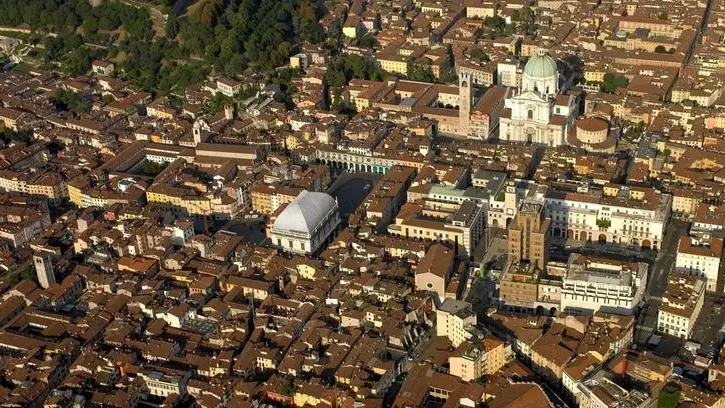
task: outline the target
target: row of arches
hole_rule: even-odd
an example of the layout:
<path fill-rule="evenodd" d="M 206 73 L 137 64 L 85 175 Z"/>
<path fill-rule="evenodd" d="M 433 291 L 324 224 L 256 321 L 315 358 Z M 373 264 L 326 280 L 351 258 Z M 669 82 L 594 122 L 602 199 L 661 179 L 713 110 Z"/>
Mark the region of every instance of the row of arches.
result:
<path fill-rule="evenodd" d="M 501 224 L 498 219 L 493 219 L 491 223 L 491 226 L 495 228 L 508 228 L 510 227 L 513 220 L 512 217 L 507 217 L 505 223 L 505 225 L 501 225 Z"/>
<path fill-rule="evenodd" d="M 536 315 L 539 316 L 549 316 L 554 317 L 558 315 L 558 311 L 556 307 L 552 307 L 548 310 L 547 310 L 542 306 L 541 305 L 536 308 Z"/>
<path fill-rule="evenodd" d="M 616 243 L 616 239 L 609 240 L 606 234 L 602 233 L 595 237 L 591 232 L 585 231 L 575 231 L 572 229 L 565 230 L 555 226 L 552 230 L 552 235 L 554 238 L 571 239 L 582 241 L 592 241 L 596 240 L 601 243 L 612 242 Z M 634 246 L 639 246 L 646 249 L 656 249 L 651 240 L 647 239 L 640 240 L 634 237 L 630 243 Z M 620 244 L 622 243 L 620 239 Z"/>
<path fill-rule="evenodd" d="M 355 163 L 351 163 L 339 161 L 327 160 L 322 159 L 318 161 L 322 164 L 328 165 L 334 169 L 341 169 L 346 170 L 352 172 L 366 172 L 384 174 L 388 172 L 388 168 L 383 166 Z"/>

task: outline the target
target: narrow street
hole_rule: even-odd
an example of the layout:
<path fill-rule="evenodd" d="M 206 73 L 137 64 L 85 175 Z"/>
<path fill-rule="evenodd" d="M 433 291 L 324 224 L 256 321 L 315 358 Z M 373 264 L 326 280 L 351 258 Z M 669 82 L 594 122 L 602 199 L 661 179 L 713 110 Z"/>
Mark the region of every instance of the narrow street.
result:
<path fill-rule="evenodd" d="M 659 253 L 653 265 L 650 265 L 647 288 L 645 294 L 645 298 L 647 305 L 644 310 L 640 313 L 635 333 L 635 342 L 638 344 L 645 344 L 651 334 L 656 331 L 657 315 L 664 294 L 666 290 L 670 273 L 674 266 L 680 237 L 688 230 L 689 223 L 679 220 L 673 219 L 667 227 L 665 236 Z"/>

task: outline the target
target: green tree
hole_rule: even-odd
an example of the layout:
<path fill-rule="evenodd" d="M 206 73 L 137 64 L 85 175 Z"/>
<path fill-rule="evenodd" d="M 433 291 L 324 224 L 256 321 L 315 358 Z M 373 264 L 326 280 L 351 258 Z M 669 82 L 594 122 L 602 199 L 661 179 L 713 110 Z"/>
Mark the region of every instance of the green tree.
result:
<path fill-rule="evenodd" d="M 413 81 L 428 82 L 435 82 L 436 78 L 433 72 L 431 67 L 427 65 L 413 64 L 409 70 L 408 74 L 408 78 Z"/>
<path fill-rule="evenodd" d="M 70 111 L 77 114 L 90 111 L 91 106 L 86 96 L 72 91 L 61 89 L 57 89 L 50 98 L 51 103 L 59 110 Z"/>
<path fill-rule="evenodd" d="M 655 48 L 655 52 L 658 53 L 667 53 L 667 49 L 663 45 L 659 45 Z"/>
<path fill-rule="evenodd" d="M 362 56 L 355 54 L 350 54 L 345 57 L 343 64 L 345 73 L 347 78 L 366 79 L 369 69 L 368 64 Z"/>
<path fill-rule="evenodd" d="M 296 387 L 292 384 L 287 383 L 283 383 L 278 386 L 278 392 L 283 395 L 286 396 L 291 397 L 295 394 L 296 390 Z"/>
<path fill-rule="evenodd" d="M 319 21 L 326 13 L 324 0 L 237 0 L 233 1 L 209 0 L 195 4 L 182 18 L 169 11 L 164 37 L 155 36 L 147 9 L 118 2 L 102 2 L 96 7 L 91 7 L 87 0 L 40 0 L 31 2 L 20 0 L 0 0 L 0 25 L 15 26 L 26 25 L 39 31 L 51 31 L 59 33 L 58 37 L 45 39 L 45 63 L 60 63 L 67 72 L 73 75 L 85 72 L 94 58 L 125 57 L 118 64 L 118 74 L 130 80 L 133 87 L 158 93 L 181 89 L 184 84 L 173 84 L 173 79 L 181 79 L 185 84 L 184 74 L 191 74 L 196 79 L 209 73 L 207 67 L 197 65 L 195 61 L 201 58 L 216 70 L 229 74 L 241 72 L 248 65 L 264 70 L 270 70 L 286 63 L 294 45 L 304 42 L 319 43 L 325 41 L 325 33 Z M 342 31 L 342 22 L 336 19 L 327 33 L 329 47 L 337 50 Z M 103 45 L 108 45 L 117 40 L 107 51 L 82 48 L 85 42 Z M 169 0 L 157 0 L 156 3 L 168 8 Z M 191 69 L 182 68 L 187 64 L 195 65 Z M 363 40 L 375 40 L 371 37 Z"/>
<path fill-rule="evenodd" d="M 490 62 L 490 58 L 489 57 L 483 50 L 479 49 L 475 49 L 470 52 L 470 58 L 479 62 L 484 63 Z"/>
<path fill-rule="evenodd" d="M 35 281 L 36 274 L 35 271 L 31 268 L 30 268 L 23 270 L 20 274 L 20 278 L 23 280 Z"/>
<path fill-rule="evenodd" d="M 665 11 L 663 11 L 658 14 L 658 19 L 663 20 L 667 20 L 668 18 L 668 13 Z"/>
<path fill-rule="evenodd" d="M 611 220 L 607 219 L 597 219 L 596 221 L 596 225 L 601 228 L 606 229 L 610 227 L 611 225 Z"/>
<path fill-rule="evenodd" d="M 169 39 L 175 39 L 179 32 L 179 22 L 178 18 L 175 14 L 171 13 L 168 18 L 165 29 L 165 36 Z"/>
<path fill-rule="evenodd" d="M 64 55 L 61 59 L 64 68 L 66 72 L 73 76 L 84 74 L 90 72 L 92 65 L 92 61 L 96 53 L 82 47 L 80 47 Z"/>
<path fill-rule="evenodd" d="M 3 279 L 6 284 L 10 287 L 13 287 L 19 283 L 20 281 L 18 274 L 6 274 L 4 278 Z"/>
<path fill-rule="evenodd" d="M 357 41 L 357 45 L 360 47 L 365 48 L 374 48 L 377 43 L 377 42 L 374 37 L 370 33 L 366 33 L 360 37 Z"/>
<path fill-rule="evenodd" d="M 333 88 L 340 88 L 345 86 L 351 79 L 359 79 L 382 80 L 386 78 L 387 74 L 368 62 L 364 57 L 356 54 L 343 54 L 338 56 L 328 63 L 324 81 L 328 85 Z"/>
<path fill-rule="evenodd" d="M 506 27 L 506 21 L 503 17 L 499 16 L 494 16 L 492 17 L 486 17 L 484 20 L 484 24 L 489 28 L 492 35 L 495 38 L 503 36 L 504 31 Z"/>
<path fill-rule="evenodd" d="M 607 93 L 611 93 L 615 92 L 619 88 L 626 88 L 629 82 L 625 76 L 612 73 L 606 73 L 604 76 L 604 80 L 602 90 Z"/>
<path fill-rule="evenodd" d="M 505 37 L 510 37 L 513 33 L 516 27 L 515 24 L 511 23 L 512 24 L 507 24 L 504 30 L 503 35 Z"/>
<path fill-rule="evenodd" d="M 309 0 L 305 0 L 300 3 L 296 16 L 299 20 L 299 34 L 301 38 L 314 44 L 321 43 L 324 39 L 324 34 L 323 29 L 319 22 L 321 15 L 318 11 L 318 7 Z"/>
<path fill-rule="evenodd" d="M 344 70 L 338 69 L 334 67 L 329 67 L 325 74 L 324 78 L 324 82 L 331 87 L 336 88 L 342 87 L 346 85 L 347 81 L 345 75 Z"/>
<path fill-rule="evenodd" d="M 93 16 L 88 16 L 83 23 L 83 30 L 86 35 L 93 33 L 96 33 L 98 29 L 98 20 Z"/>
<path fill-rule="evenodd" d="M 142 170 L 145 175 L 151 176 L 155 176 L 162 172 L 167 166 L 167 163 L 162 164 L 146 160 L 143 165 Z"/>
<path fill-rule="evenodd" d="M 336 112 L 339 113 L 352 115 L 352 114 L 356 113 L 357 109 L 355 104 L 338 95 L 335 99 L 332 105 L 331 109 Z"/>
<path fill-rule="evenodd" d="M 204 103 L 202 108 L 205 113 L 211 114 L 215 114 L 223 111 L 225 106 L 234 106 L 235 102 L 233 99 L 220 93 L 216 93 L 213 97 L 206 101 Z"/>
<path fill-rule="evenodd" d="M 31 143 L 32 137 L 31 133 L 24 131 L 15 131 L 11 129 L 0 127 L 0 138 L 4 143 L 17 142 Z"/>
<path fill-rule="evenodd" d="M 681 397 L 681 389 L 677 384 L 671 383 L 665 386 L 660 392 L 658 396 L 657 408 L 676 408 L 679 404 Z"/>
<path fill-rule="evenodd" d="M 458 78 L 458 76 L 455 69 L 449 65 L 446 66 L 441 69 L 440 82 L 447 83 L 453 83 L 457 82 Z"/>
<path fill-rule="evenodd" d="M 535 34 L 538 28 L 536 22 L 536 15 L 534 10 L 528 6 L 524 6 L 520 12 L 520 23 L 521 27 L 525 34 L 530 36 Z"/>

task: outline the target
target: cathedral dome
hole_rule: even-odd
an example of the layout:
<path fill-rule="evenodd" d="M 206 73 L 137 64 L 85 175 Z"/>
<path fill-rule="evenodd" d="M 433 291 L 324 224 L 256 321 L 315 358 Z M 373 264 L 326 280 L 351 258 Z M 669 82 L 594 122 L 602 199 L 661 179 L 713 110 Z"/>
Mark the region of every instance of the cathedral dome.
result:
<path fill-rule="evenodd" d="M 558 72 L 556 61 L 552 57 L 548 55 L 544 49 L 539 49 L 536 55 L 530 58 L 524 69 L 524 75 L 532 79 L 546 79 L 556 77 Z"/>

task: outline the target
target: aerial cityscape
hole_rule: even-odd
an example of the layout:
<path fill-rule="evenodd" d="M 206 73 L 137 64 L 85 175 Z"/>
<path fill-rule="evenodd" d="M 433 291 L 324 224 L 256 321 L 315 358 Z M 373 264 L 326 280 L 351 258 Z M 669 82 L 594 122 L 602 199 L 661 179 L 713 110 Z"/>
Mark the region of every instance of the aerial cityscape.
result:
<path fill-rule="evenodd" d="M 0 408 L 242 408 L 305 407 L 388 408 L 725 408 L 725 0 L 0 0 Z"/>

